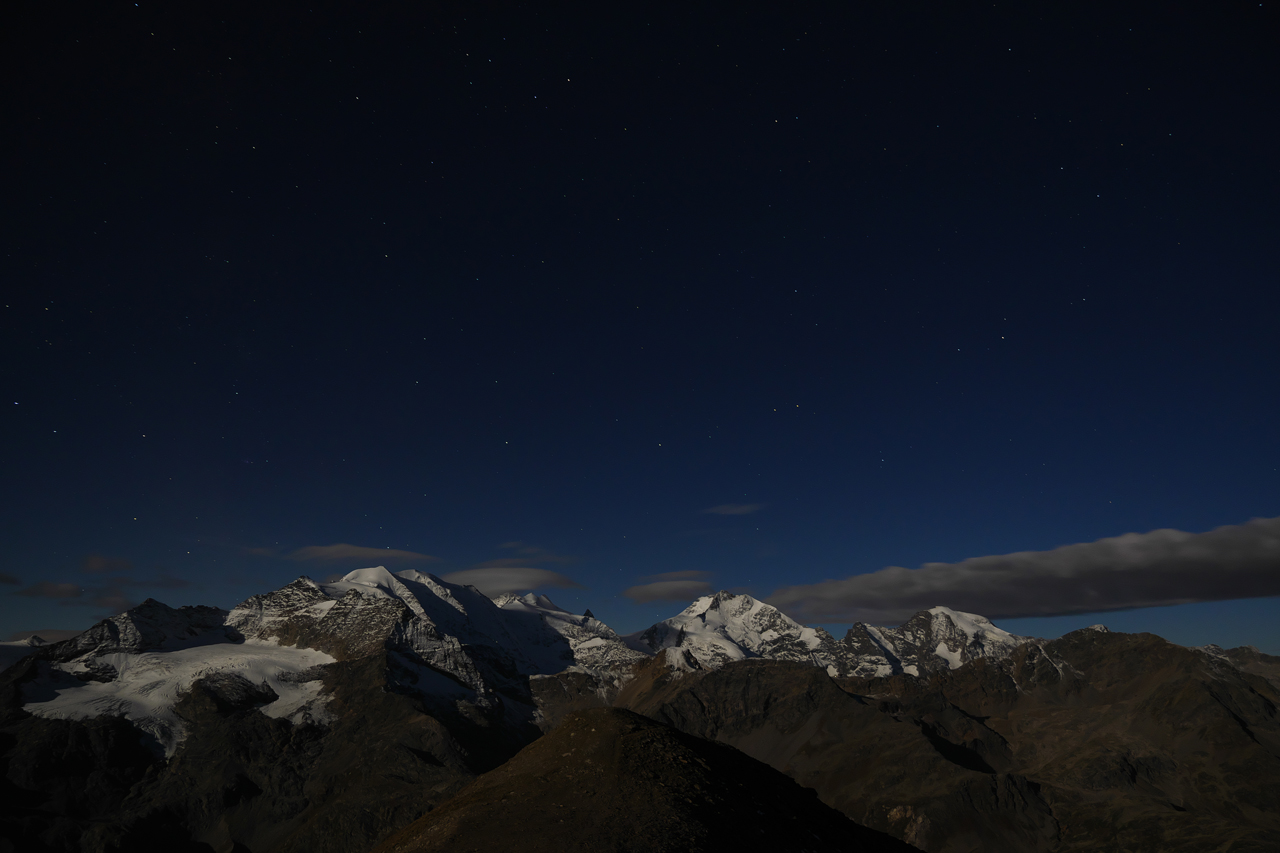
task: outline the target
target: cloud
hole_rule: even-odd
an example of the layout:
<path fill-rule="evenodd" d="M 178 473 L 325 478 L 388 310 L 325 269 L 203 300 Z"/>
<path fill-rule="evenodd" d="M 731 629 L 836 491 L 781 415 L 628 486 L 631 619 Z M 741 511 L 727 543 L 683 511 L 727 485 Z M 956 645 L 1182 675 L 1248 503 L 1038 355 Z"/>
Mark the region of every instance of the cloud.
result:
<path fill-rule="evenodd" d="M 375 565 L 390 561 L 433 561 L 435 557 L 410 551 L 385 548 L 378 548 L 358 546 L 344 543 L 325 546 L 306 546 L 286 555 L 291 559 L 303 561 L 359 561 Z"/>
<path fill-rule="evenodd" d="M 711 573 L 707 571 L 697 570 L 685 570 L 683 571 L 678 571 L 655 574 L 640 577 L 642 580 L 651 581 L 704 580 L 709 577 Z"/>
<path fill-rule="evenodd" d="M 538 561 L 518 558 L 498 558 L 477 563 L 473 568 L 482 569 L 517 568 L 528 566 L 530 563 Z"/>
<path fill-rule="evenodd" d="M 84 590 L 76 583 L 57 583 L 45 581 L 40 581 L 22 590 L 18 590 L 15 594 L 24 596 L 57 599 L 67 599 L 80 597 Z"/>
<path fill-rule="evenodd" d="M 134 607 L 137 603 L 123 593 L 122 589 L 118 586 L 111 586 L 92 591 L 90 602 L 93 606 L 105 609 L 111 615 L 119 614 Z"/>
<path fill-rule="evenodd" d="M 87 556 L 84 560 L 82 567 L 83 571 L 90 573 L 115 572 L 127 572 L 132 568 L 131 563 L 127 560 L 119 558 L 110 558 L 97 554 Z"/>
<path fill-rule="evenodd" d="M 524 563 L 570 563 L 574 561 L 573 557 L 553 553 L 539 546 L 519 541 L 502 543 L 497 547 L 513 550 L 522 555 Z"/>
<path fill-rule="evenodd" d="M 685 570 L 650 575 L 641 577 L 649 583 L 630 587 L 622 594 L 638 604 L 656 601 L 667 601 L 688 602 L 701 596 L 713 594 L 715 590 L 706 580 L 710 576 L 710 572 L 698 570 Z"/>
<path fill-rule="evenodd" d="M 452 583 L 473 585 L 486 595 L 491 596 L 513 592 L 523 592 L 538 588 L 550 587 L 563 588 L 585 588 L 580 584 L 557 572 L 540 568 L 512 566 L 472 568 L 449 573 L 441 576 L 443 580 Z"/>
<path fill-rule="evenodd" d="M 137 603 L 132 596 L 126 595 L 126 589 L 136 587 L 156 587 L 166 589 L 181 589 L 193 585 L 188 581 L 161 571 L 156 577 L 148 580 L 136 580 L 126 576 L 118 576 L 103 578 L 93 585 L 85 586 L 70 582 L 41 581 L 14 593 L 18 595 L 59 600 L 62 605 L 67 606 L 100 608 L 109 616 L 117 614 L 133 607 Z M 115 568 L 121 568 L 122 561 L 116 561 Z"/>
<path fill-rule="evenodd" d="M 17 577 L 11 574 L 4 572 L 0 572 L 0 584 L 17 585 L 21 583 Z"/>
<path fill-rule="evenodd" d="M 723 504 L 703 510 L 704 513 L 724 516 L 741 515 L 747 515 L 758 511 L 763 508 L 763 504 Z"/>
<path fill-rule="evenodd" d="M 766 600 L 800 621 L 834 622 L 838 621 L 901 622 L 920 610 L 942 605 L 995 618 L 1062 615 L 1280 595 L 1280 518 L 1256 519 L 1242 525 L 1226 526 L 1199 535 L 1165 528 L 1140 535 L 1135 533 L 1041 551 L 972 558 L 953 564 L 929 563 L 915 570 L 894 566 L 868 574 L 779 589 Z"/>

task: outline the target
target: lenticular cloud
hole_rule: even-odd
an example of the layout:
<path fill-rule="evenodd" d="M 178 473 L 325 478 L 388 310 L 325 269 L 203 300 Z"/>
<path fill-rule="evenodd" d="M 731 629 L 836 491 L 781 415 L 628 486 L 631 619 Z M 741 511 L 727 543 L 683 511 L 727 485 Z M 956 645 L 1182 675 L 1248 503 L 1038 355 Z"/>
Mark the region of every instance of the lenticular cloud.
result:
<path fill-rule="evenodd" d="M 514 592 L 522 592 L 534 589 L 550 587 L 559 588 L 583 588 L 582 585 L 560 573 L 544 569 L 528 567 L 485 567 L 457 571 L 440 576 L 446 582 L 476 586 L 484 595 L 492 596 Z"/>
<path fill-rule="evenodd" d="M 844 579 L 780 588 L 767 601 L 800 621 L 833 622 L 839 621 L 898 622 L 923 609 L 939 605 L 999 618 L 1060 615 L 1280 595 L 1280 518 L 1270 518 L 1196 534 L 1169 529 L 1126 535 L 1039 551 L 973 558 L 952 564 L 929 563 L 917 569 L 893 567 Z"/>

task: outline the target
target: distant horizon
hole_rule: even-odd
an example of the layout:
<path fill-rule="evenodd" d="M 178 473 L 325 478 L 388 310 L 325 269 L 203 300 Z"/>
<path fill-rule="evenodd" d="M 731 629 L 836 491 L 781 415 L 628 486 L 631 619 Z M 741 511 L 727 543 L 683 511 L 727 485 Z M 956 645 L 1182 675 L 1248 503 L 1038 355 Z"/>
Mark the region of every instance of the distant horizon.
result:
<path fill-rule="evenodd" d="M 1175 644 L 1191 647 L 1213 644 L 1228 648 L 1249 645 L 1266 654 L 1280 655 L 1280 632 L 1272 620 L 1280 596 L 1183 602 L 1142 607 L 1116 607 L 1104 610 L 995 618 L 980 610 L 953 606 L 942 600 L 913 612 L 918 613 L 937 606 L 990 619 L 998 627 L 1014 635 L 1051 640 L 1075 630 L 1100 624 L 1115 632 L 1156 634 Z M 606 610 L 590 604 L 589 591 L 565 576 L 546 570 L 508 566 L 439 572 L 377 564 L 353 568 L 317 579 L 304 572 L 284 583 L 252 594 L 266 593 L 302 577 L 327 584 L 368 568 L 384 568 L 394 574 L 406 571 L 422 571 L 445 582 L 474 586 L 492 600 L 506 594 L 543 594 L 561 608 L 565 599 L 585 606 L 569 612 Z M 675 589 L 662 589 L 665 615 L 634 628 L 634 623 L 622 623 L 621 627 L 595 614 L 621 635 L 636 633 L 683 611 L 701 598 L 725 592 L 735 595 L 745 594 L 777 608 L 778 604 L 739 586 L 712 587 L 705 581 L 684 579 L 699 586 L 685 599 L 674 598 Z M 34 634 L 51 643 L 70 638 L 117 614 L 111 614 L 78 629 L 66 628 L 9 631 L 7 642 L 21 642 Z M 838 638 L 857 621 L 890 628 L 903 624 L 911 615 L 902 616 L 896 620 L 808 621 L 791 616 L 783 606 L 778 609 L 802 625 L 822 628 Z M 343 557 L 370 556 L 389 550 L 344 545 L 318 551 L 337 549 Z M 1230 626 L 1218 639 L 1206 639 L 1214 624 Z M 526 588 L 514 586 L 522 580 L 540 580 L 545 583 Z M 1280 529 L 1280 519 L 1255 519 L 1253 524 L 1272 522 Z M 394 555 L 413 559 L 417 554 L 389 551 Z M 188 601 L 175 606 L 210 604 L 206 601 Z M 488 590 L 472 581 L 500 585 Z M 1229 526 L 1218 530 L 1235 530 L 1241 526 Z M 667 582 L 660 581 L 650 585 L 661 587 Z M 239 601 L 222 609 L 231 610 Z M 850 576 L 852 582 L 864 576 Z"/>

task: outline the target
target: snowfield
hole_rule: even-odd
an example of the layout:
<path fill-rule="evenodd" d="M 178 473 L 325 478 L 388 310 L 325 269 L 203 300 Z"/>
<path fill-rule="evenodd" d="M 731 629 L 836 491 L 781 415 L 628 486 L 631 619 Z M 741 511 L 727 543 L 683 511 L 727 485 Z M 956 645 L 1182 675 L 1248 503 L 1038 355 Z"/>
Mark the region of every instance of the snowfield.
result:
<path fill-rule="evenodd" d="M 315 650 L 286 647 L 262 641 L 247 641 L 242 644 L 200 645 L 182 649 L 134 654 L 117 652 L 94 658 L 96 668 L 112 666 L 118 675 L 111 682 L 81 681 L 74 674 L 89 672 L 84 659 L 53 665 L 53 681 L 33 685 L 23 710 L 50 719 L 83 719 L 101 716 L 122 716 L 156 739 L 167 757 L 172 755 L 184 736 L 184 725 L 174 710 L 178 700 L 198 680 L 217 673 L 235 674 L 256 686 L 265 685 L 278 697 L 259 709 L 268 716 L 299 722 L 306 720 L 323 721 L 325 697 L 319 680 L 300 681 L 312 667 L 335 662 L 332 656 Z"/>

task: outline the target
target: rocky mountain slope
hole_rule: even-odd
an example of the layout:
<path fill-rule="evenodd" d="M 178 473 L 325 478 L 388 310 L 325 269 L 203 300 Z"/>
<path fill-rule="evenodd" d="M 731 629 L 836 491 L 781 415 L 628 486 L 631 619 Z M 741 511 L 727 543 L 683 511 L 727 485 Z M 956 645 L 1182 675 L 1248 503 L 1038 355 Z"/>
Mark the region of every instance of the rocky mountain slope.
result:
<path fill-rule="evenodd" d="M 380 845 L 375 853 L 431 853 L 504 850 L 519 853 L 538 850 L 578 853 L 606 850 L 621 853 L 693 853 L 729 849 L 793 852 L 855 851 L 904 853 L 916 849 L 893 837 L 853 823 L 786 776 L 732 748 L 689 735 L 620 708 L 599 708 L 572 714 L 552 732 L 521 751 L 507 763 L 475 780 L 449 802 L 418 820 Z"/>
<path fill-rule="evenodd" d="M 1072 852 L 1105 849 L 1133 851 L 1280 850 L 1280 690 L 1271 682 L 1206 651 L 1181 648 L 1151 635 L 1129 635 L 1086 629 L 1051 642 L 1025 642 L 1004 659 L 983 659 L 918 678 L 905 674 L 865 678 L 830 678 L 814 667 L 761 659 L 737 662 L 715 670 L 681 674 L 655 661 L 623 689 L 618 704 L 699 736 L 728 743 L 788 774 L 855 821 L 890 833 L 932 853 L 992 850 Z"/>
<path fill-rule="evenodd" d="M 1087 630 L 1050 642 L 1011 636 L 981 617 L 936 606 L 895 629 L 855 624 L 842 639 L 797 623 L 763 602 L 725 592 L 699 599 L 679 615 L 624 639 L 591 615 L 567 613 L 544 596 L 503 596 L 496 600 L 428 574 L 377 567 L 326 584 L 303 578 L 225 610 L 146 603 L 64 642 L 6 647 L 18 661 L 0 673 L 0 852 L 65 853 L 151 849 L 229 853 L 321 853 L 369 850 L 389 834 L 442 806 L 470 782 L 502 765 L 581 712 L 617 704 L 692 736 L 732 745 L 819 793 L 823 802 L 850 818 L 935 853 L 997 849 L 1061 852 L 1099 848 L 1117 838 L 1125 850 L 1278 849 L 1280 814 L 1280 660 L 1251 649 L 1183 649 L 1154 637 Z M 708 821 L 695 787 L 685 821 Z M 681 789 L 658 764 L 650 765 L 661 784 Z M 486 808 L 482 798 L 456 808 Z"/>

